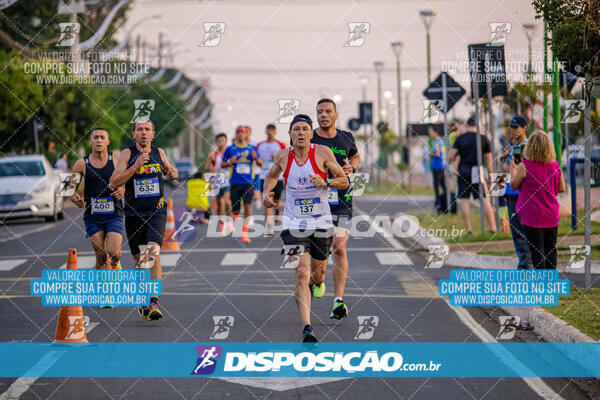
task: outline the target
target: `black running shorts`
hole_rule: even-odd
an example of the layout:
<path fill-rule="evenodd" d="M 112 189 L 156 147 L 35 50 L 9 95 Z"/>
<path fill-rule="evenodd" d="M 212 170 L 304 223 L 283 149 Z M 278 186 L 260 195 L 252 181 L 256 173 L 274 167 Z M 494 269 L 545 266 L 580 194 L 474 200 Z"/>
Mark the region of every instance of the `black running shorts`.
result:
<path fill-rule="evenodd" d="M 132 255 L 140 254 L 139 245 L 147 245 L 148 242 L 156 242 L 162 247 L 166 222 L 166 209 L 156 212 L 150 216 L 125 216 L 125 227 L 129 245 Z"/>
<path fill-rule="evenodd" d="M 304 230 L 292 230 L 286 229 L 281 232 L 281 237 L 285 245 L 300 245 L 304 247 L 304 252 L 308 252 L 314 259 L 323 261 L 328 259 L 334 233 L 332 228 L 328 229 Z"/>

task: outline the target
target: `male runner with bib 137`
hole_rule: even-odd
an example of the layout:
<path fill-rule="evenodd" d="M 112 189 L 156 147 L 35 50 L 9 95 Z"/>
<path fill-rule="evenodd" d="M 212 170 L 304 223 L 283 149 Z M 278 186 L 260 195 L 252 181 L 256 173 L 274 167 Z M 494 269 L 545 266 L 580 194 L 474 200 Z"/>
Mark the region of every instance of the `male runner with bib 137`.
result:
<path fill-rule="evenodd" d="M 136 266 L 141 266 L 139 245 L 147 245 L 147 254 L 154 256 L 154 262 L 151 268 L 151 279 L 162 279 L 162 269 L 160 263 L 160 248 L 163 242 L 167 212 L 165 204 L 164 193 L 163 175 L 169 180 L 175 180 L 178 176 L 177 170 L 169 162 L 163 149 L 150 145 L 155 135 L 154 124 L 150 121 L 135 123 L 133 134 L 136 143 L 122 151 L 116 168 L 110 180 L 111 185 L 118 186 L 125 184 L 125 226 L 131 252 L 136 262 Z M 152 297 L 149 306 L 140 306 L 138 310 L 143 319 L 158 320 L 163 316 L 158 307 L 158 297 Z"/>
<path fill-rule="evenodd" d="M 324 281 L 333 232 L 333 227 L 328 201 L 328 188 L 345 189 L 349 186 L 349 181 L 343 170 L 338 164 L 331 150 L 327 147 L 309 143 L 313 135 L 312 121 L 308 115 L 298 114 L 292 120 L 289 132 L 292 144 L 291 149 L 283 149 L 276 153 L 273 165 L 264 180 L 263 201 L 265 207 L 276 207 L 273 190 L 277 183 L 278 178 L 283 172 L 286 188 L 286 199 L 283 215 L 283 229 L 281 237 L 285 245 L 299 245 L 298 254 L 290 256 L 298 262 L 296 269 L 295 297 L 303 327 L 303 342 L 317 342 L 310 321 L 310 307 L 311 297 L 321 297 L 324 293 Z M 310 284 L 323 290 L 311 291 Z M 332 174 L 333 178 L 328 178 L 327 172 Z"/>
<path fill-rule="evenodd" d="M 92 151 L 89 155 L 77 161 L 73 168 L 73 172 L 79 173 L 85 178 L 84 185 L 84 194 L 83 199 L 77 192 L 69 199 L 80 208 L 85 208 L 84 219 L 86 234 L 90 239 L 96 256 L 96 269 L 101 269 L 114 267 L 120 270 L 122 236 L 124 229 L 122 200 L 125 190 L 122 185 L 113 190 L 109 183 L 110 178 L 115 168 L 115 163 L 112 156 L 112 152 L 107 151 L 110 143 L 108 132 L 102 128 L 96 128 L 91 132 L 89 141 Z"/>
<path fill-rule="evenodd" d="M 349 236 L 348 222 L 352 216 L 352 195 L 345 190 L 329 189 L 329 202 L 335 226 L 335 234 L 333 239 L 334 267 L 333 273 L 334 289 L 334 301 L 330 318 L 341 319 L 348 316 L 348 309 L 342 298 L 344 292 L 348 270 L 348 260 L 346 248 Z M 343 169 L 346 175 L 355 172 L 360 163 L 360 157 L 352 133 L 336 129 L 335 124 L 338 117 L 334 101 L 330 99 L 320 99 L 317 104 L 317 118 L 319 126 L 315 131 L 310 142 L 330 147 L 338 163 Z"/>

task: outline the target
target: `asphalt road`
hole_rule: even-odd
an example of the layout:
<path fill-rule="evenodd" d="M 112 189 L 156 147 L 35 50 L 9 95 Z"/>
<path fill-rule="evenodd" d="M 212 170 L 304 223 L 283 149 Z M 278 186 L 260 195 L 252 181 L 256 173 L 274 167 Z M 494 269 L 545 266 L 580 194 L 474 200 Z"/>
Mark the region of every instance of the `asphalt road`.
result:
<path fill-rule="evenodd" d="M 193 240 L 181 244 L 182 250 L 164 257 L 163 292 L 160 302 L 165 318 L 157 322 L 142 321 L 133 307 L 120 307 L 113 309 L 83 308 L 90 321 L 87 337 L 90 342 L 198 342 L 217 341 L 212 337 L 215 316 L 233 316 L 233 325 L 223 342 L 300 341 L 301 329 L 293 294 L 294 271 L 281 268 L 280 239 L 261 237 L 246 245 L 233 238 L 209 238 L 205 236 L 206 226 L 200 226 Z M 221 398 L 268 399 L 474 399 L 541 398 L 588 399 L 589 395 L 568 379 L 443 379 L 411 378 L 395 379 L 363 378 L 335 379 L 236 379 L 92 378 L 16 379 L 0 379 L 0 400 L 12 398 L 31 399 L 206 399 Z M 319 341 L 358 341 L 359 316 L 377 316 L 379 321 L 370 340 L 385 342 L 472 342 L 493 340 L 499 329 L 497 317 L 503 313 L 497 308 L 454 308 L 437 295 L 437 280 L 448 277 L 449 268 L 425 269 L 425 255 L 401 241 L 390 241 L 378 235 L 373 238 L 351 239 L 349 247 L 350 268 L 345 297 L 350 309 L 350 317 L 340 322 L 329 319 L 333 284 L 330 270 L 327 275 L 325 297 L 312 302 L 312 322 Z M 39 222 L 12 222 L 0 229 L 0 303 L 3 315 L 0 341 L 51 342 L 54 338 L 58 309 L 41 306 L 40 299 L 29 296 L 29 279 L 40 277 L 42 268 L 60 268 L 65 262 L 68 247 L 78 248 L 80 269 L 91 265 L 92 248 L 85 237 L 80 209 L 67 208 L 65 220 L 50 224 Z M 399 211 L 430 206 L 426 200 L 391 203 L 363 199 L 358 201 L 358 208 L 369 215 L 380 213 L 394 214 Z M 542 340 L 533 333 L 518 331 L 513 341 L 534 341 Z M 185 194 L 179 190 L 174 196 L 175 206 L 184 206 Z M 126 268 L 133 265 L 131 254 L 125 250 L 122 265 Z M 592 380 L 589 385 L 598 386 L 597 380 Z"/>

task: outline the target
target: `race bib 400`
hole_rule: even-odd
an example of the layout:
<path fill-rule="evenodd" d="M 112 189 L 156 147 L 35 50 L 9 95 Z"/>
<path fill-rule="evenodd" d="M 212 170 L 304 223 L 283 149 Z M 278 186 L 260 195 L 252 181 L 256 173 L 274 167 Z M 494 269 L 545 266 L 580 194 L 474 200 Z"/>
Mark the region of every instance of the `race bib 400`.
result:
<path fill-rule="evenodd" d="M 91 210 L 91 214 L 114 214 L 114 201 L 112 197 L 108 197 L 96 198 L 92 197 Z"/>

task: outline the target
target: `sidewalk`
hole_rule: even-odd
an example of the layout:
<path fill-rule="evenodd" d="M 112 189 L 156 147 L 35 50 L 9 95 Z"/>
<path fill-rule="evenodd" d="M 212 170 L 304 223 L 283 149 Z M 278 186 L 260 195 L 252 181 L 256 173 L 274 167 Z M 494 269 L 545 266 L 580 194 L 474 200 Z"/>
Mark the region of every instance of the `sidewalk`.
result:
<path fill-rule="evenodd" d="M 509 251 L 514 250 L 514 245 L 512 240 L 497 240 L 499 241 L 477 242 L 470 242 L 449 244 L 450 251 L 474 252 L 475 253 L 482 250 L 489 251 Z M 582 235 L 568 235 L 570 236 L 559 237 L 557 240 L 557 247 L 573 245 L 579 245 L 583 244 L 584 236 Z M 591 243 L 600 243 L 600 234 L 591 235 Z"/>
<path fill-rule="evenodd" d="M 516 269 L 518 259 L 514 257 L 483 255 L 476 254 L 482 247 L 493 246 L 493 248 L 487 247 L 486 250 L 503 251 L 514 250 L 512 240 L 504 240 L 500 241 L 478 242 L 450 244 L 448 256 L 444 263 L 447 266 L 455 266 L 461 268 L 490 269 Z M 522 321 L 528 321 L 535 327 L 535 331 L 546 340 L 552 342 L 595 342 L 592 338 L 586 335 L 573 326 L 562 320 L 541 307 L 500 306 L 507 315 L 519 316 Z M 434 236 L 416 236 L 405 237 L 414 247 L 428 251 L 430 245 L 447 245 L 444 239 Z M 566 246 L 570 244 L 582 244 L 583 236 L 567 236 L 560 239 L 560 245 Z M 583 268 L 578 269 L 566 268 L 568 261 L 559 261 L 558 271 L 562 273 L 566 272 L 584 274 Z M 591 274 L 600 274 L 600 263 L 591 261 Z M 596 234 L 591 236 L 591 243 L 597 243 L 600 239 L 600 235 Z M 600 216 L 598 212 L 596 216 Z"/>

